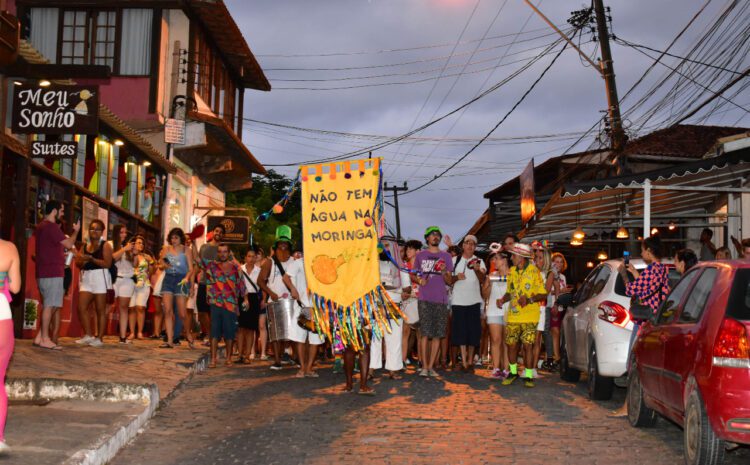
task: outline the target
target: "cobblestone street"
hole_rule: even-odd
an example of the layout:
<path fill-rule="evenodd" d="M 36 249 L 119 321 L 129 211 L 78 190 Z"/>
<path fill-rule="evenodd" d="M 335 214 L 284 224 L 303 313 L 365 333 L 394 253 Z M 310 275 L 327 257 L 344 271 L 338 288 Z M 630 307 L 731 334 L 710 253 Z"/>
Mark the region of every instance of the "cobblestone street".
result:
<path fill-rule="evenodd" d="M 567 463 L 578 464 L 682 464 L 682 430 L 661 418 L 655 428 L 639 430 L 630 427 L 625 420 L 608 418 L 606 413 L 622 404 L 626 390 L 618 388 L 612 401 L 598 403 L 587 400 L 584 382 L 576 385 L 561 382 L 556 375 L 546 375 L 534 389 L 526 389 L 519 381 L 508 387 L 486 377 L 447 372 L 441 379 L 420 379 L 411 370 L 402 380 L 376 379 L 374 398 L 340 392 L 344 375 L 333 375 L 329 366 L 320 368 L 320 379 L 295 379 L 293 368 L 275 373 L 259 362 L 255 365 L 215 369 L 194 378 L 165 409 L 159 411 L 145 431 L 113 460 L 112 464 L 223 464 L 246 463 L 280 464 L 383 463 L 481 464 L 500 463 L 549 464 Z M 728 454 L 728 464 L 749 463 L 750 450 L 744 449 Z"/>

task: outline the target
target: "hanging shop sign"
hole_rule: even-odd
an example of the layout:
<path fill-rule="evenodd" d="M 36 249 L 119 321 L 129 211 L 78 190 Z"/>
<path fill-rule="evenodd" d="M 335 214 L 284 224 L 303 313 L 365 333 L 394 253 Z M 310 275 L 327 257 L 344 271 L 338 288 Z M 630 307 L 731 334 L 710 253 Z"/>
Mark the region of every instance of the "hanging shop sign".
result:
<path fill-rule="evenodd" d="M 186 122 L 183 120 L 172 118 L 168 118 L 165 123 L 165 143 L 184 145 L 186 141 Z"/>
<path fill-rule="evenodd" d="M 520 182 L 521 222 L 524 227 L 533 219 L 536 213 L 535 194 L 534 167 L 533 158 L 526 167 L 519 177 Z"/>
<path fill-rule="evenodd" d="M 31 144 L 31 157 L 36 158 L 50 159 L 54 160 L 59 159 L 72 159 L 76 158 L 78 145 L 77 142 L 69 141 L 33 141 Z"/>
<path fill-rule="evenodd" d="M 98 113 L 99 105 L 98 86 L 65 86 L 51 85 L 46 87 L 32 86 L 14 86 L 12 121 L 11 130 L 17 134 L 98 134 Z"/>
<path fill-rule="evenodd" d="M 212 231 L 216 226 L 220 225 L 224 227 L 225 233 L 222 237 L 222 242 L 233 243 L 240 243 L 247 244 L 249 241 L 249 217 L 229 216 L 208 216 L 207 221 L 207 230 Z"/>

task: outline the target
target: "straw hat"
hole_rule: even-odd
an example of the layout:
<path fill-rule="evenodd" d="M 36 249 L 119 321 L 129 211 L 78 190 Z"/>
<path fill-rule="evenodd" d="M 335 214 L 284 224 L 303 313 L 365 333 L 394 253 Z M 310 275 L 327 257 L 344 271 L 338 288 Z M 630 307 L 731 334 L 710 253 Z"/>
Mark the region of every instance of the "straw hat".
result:
<path fill-rule="evenodd" d="M 513 254 L 518 255 L 525 258 L 532 258 L 532 251 L 531 247 L 527 244 L 520 243 L 516 243 L 510 247 L 508 251 Z"/>

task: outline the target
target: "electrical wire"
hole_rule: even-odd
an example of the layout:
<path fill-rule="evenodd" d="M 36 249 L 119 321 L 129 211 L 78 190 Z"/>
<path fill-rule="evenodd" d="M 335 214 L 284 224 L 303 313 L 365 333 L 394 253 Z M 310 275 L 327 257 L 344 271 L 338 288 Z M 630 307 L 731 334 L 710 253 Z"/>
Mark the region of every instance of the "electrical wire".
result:
<path fill-rule="evenodd" d="M 297 58 L 320 57 L 327 57 L 348 56 L 359 55 L 378 54 L 409 51 L 448 47 L 454 45 L 456 42 L 448 42 L 444 43 L 402 48 L 387 49 L 364 51 L 334 52 L 307 54 L 256 54 L 257 57 L 272 58 Z M 457 45 L 463 45 L 478 42 L 478 38 L 473 40 L 459 41 Z M 515 34 L 504 34 L 490 37 L 488 39 L 504 38 Z M 547 27 L 540 28 L 528 31 L 527 34 L 548 30 Z"/>
<path fill-rule="evenodd" d="M 552 67 L 558 59 L 567 48 L 567 42 L 564 42 L 563 46 L 543 71 L 534 81 L 527 91 L 521 97 L 511 108 L 486 135 L 485 138 L 490 136 L 498 127 L 504 123 L 507 119 L 532 91 Z M 423 188 L 439 179 L 456 166 L 467 157 L 482 144 L 484 138 L 479 141 L 468 151 L 456 160 L 453 164 L 431 179 L 415 188 L 405 192 L 403 195 L 411 194 Z"/>
<path fill-rule="evenodd" d="M 300 164 L 309 164 L 324 163 L 342 160 L 355 157 L 394 144 L 411 136 L 449 117 L 490 94 L 509 82 L 516 77 L 531 67 L 546 55 L 546 51 L 528 60 L 526 64 L 502 80 L 496 83 L 485 91 L 456 108 L 444 114 L 438 118 L 422 125 L 388 141 L 383 142 L 358 150 L 323 159 L 310 160 Z M 296 166 L 298 163 L 292 164 L 266 164 L 265 166 L 273 167 Z M 551 44 L 548 49 L 552 49 L 563 40 L 559 39 Z"/>

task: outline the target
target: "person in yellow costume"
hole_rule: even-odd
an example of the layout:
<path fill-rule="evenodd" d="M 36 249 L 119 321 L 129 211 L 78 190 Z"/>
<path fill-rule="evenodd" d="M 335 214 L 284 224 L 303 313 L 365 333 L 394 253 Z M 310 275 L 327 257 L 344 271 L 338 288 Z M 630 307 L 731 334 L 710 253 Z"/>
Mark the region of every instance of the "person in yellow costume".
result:
<path fill-rule="evenodd" d="M 511 302 L 506 316 L 507 320 L 505 342 L 508 347 L 510 363 L 510 374 L 501 384 L 510 386 L 518 377 L 517 361 L 519 346 L 519 340 L 522 345 L 525 370 L 524 375 L 524 385 L 529 388 L 534 387 L 533 374 L 533 350 L 540 313 L 540 302 L 546 302 L 547 292 L 539 270 L 533 263 L 531 247 L 527 244 L 518 243 L 511 245 L 508 251 L 512 254 L 513 265 L 508 276 L 507 292 L 496 302 L 499 308 L 507 302 Z"/>

